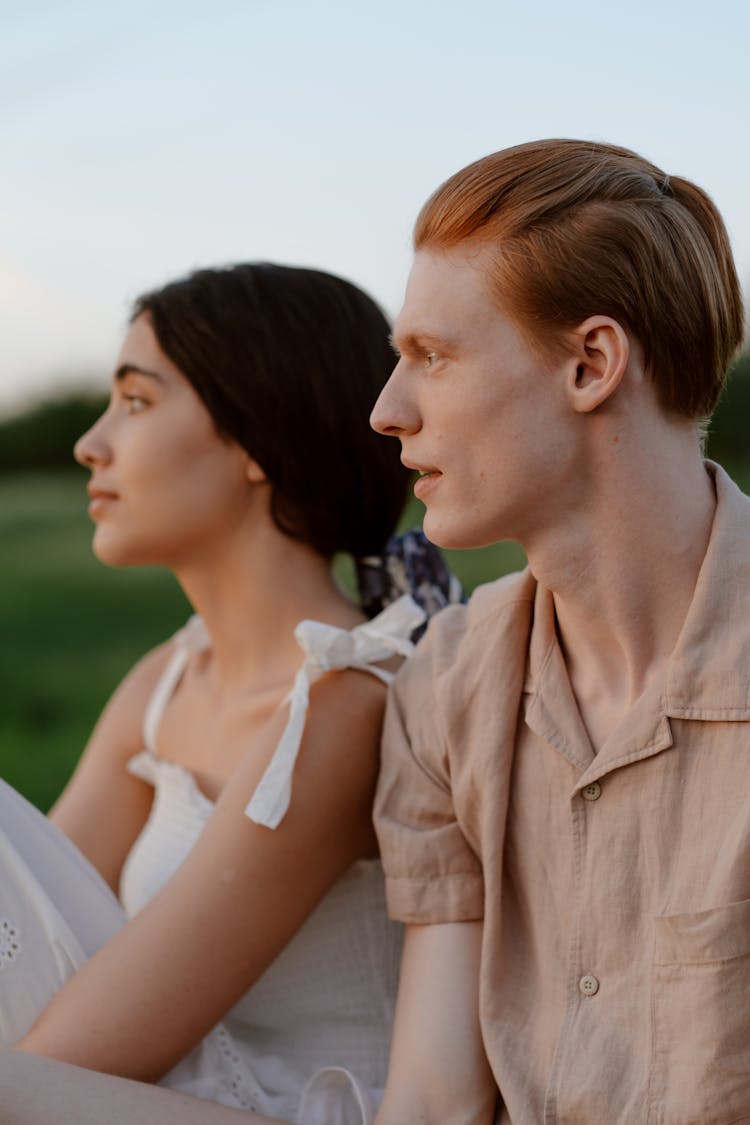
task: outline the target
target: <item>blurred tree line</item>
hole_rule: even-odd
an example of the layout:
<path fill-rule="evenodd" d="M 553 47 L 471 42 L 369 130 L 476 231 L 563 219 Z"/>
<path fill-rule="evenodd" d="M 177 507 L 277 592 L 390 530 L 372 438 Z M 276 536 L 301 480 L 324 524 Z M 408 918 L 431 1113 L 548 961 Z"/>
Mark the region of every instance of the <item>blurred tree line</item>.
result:
<path fill-rule="evenodd" d="M 750 349 L 742 352 L 734 363 L 725 389 L 710 422 L 708 445 L 708 453 L 714 460 L 731 467 L 750 463 Z"/>
<path fill-rule="evenodd" d="M 107 396 L 98 392 L 81 391 L 45 401 L 16 416 L 0 420 L 0 473 L 47 470 L 69 467 L 72 463 L 72 447 L 77 438 L 90 427 L 106 406 Z M 726 387 L 709 426 L 708 455 L 731 468 L 750 463 L 750 350 L 745 350 L 735 361 Z"/>
<path fill-rule="evenodd" d="M 108 399 L 106 395 L 96 392 L 78 391 L 44 401 L 15 416 L 0 420 L 0 474 L 22 471 L 54 470 L 71 467 L 73 463 L 73 446 L 78 437 L 87 430 L 105 409 Z"/>

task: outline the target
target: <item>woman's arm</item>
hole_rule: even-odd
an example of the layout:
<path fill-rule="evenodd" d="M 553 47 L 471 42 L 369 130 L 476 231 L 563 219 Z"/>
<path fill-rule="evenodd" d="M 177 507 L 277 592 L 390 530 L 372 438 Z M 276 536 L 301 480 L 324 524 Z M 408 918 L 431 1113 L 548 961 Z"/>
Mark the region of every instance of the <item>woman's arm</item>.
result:
<path fill-rule="evenodd" d="M 213 1104 L 178 1093 L 95 1073 L 58 1062 L 0 1049 L 0 1103 L 3 1125 L 59 1125 L 63 1122 L 79 1125 L 207 1125 L 282 1125 L 278 1121 L 262 1116 Z"/>
<path fill-rule="evenodd" d="M 376 1125 L 492 1125 L 498 1094 L 482 1042 L 478 1006 L 482 921 L 407 926 L 387 1087 Z"/>
<path fill-rule="evenodd" d="M 281 711 L 268 726 L 265 738 L 254 743 L 222 794 L 195 848 L 164 889 L 61 990 L 20 1045 L 23 1049 L 93 1069 L 148 1081 L 158 1080 L 205 1035 L 274 960 L 334 881 L 358 858 L 375 853 L 371 814 L 385 688 L 368 674 L 347 670 L 326 676 L 313 688 L 306 729 L 295 771 L 292 803 L 281 825 L 273 831 L 252 823 L 243 810 L 272 754 L 287 719 Z"/>
<path fill-rule="evenodd" d="M 128 759 L 143 749 L 142 720 L 147 704 L 171 651 L 171 646 L 166 644 L 152 651 L 135 666 L 110 699 L 68 784 L 49 814 L 50 818 L 82 852 L 117 894 L 123 863 L 148 816 L 153 798 L 153 789 L 143 781 L 128 773 L 125 767 Z"/>

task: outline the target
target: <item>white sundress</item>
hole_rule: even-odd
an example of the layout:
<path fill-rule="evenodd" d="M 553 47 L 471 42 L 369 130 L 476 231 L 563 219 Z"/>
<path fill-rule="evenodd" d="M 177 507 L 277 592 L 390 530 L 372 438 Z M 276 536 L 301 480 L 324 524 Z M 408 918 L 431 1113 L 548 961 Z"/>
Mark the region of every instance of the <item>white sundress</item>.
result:
<path fill-rule="evenodd" d="M 356 862 L 326 895 L 277 959 L 215 1029 L 161 1081 L 163 1085 L 213 1101 L 309 1125 L 371 1125 L 385 1079 L 400 957 L 401 927 L 387 920 L 381 863 L 374 860 Z M 0 781 L 0 1044 L 13 1044 L 26 1033 L 53 995 L 86 960 L 158 891 L 189 853 L 213 807 L 188 771 L 155 755 L 155 738 L 161 715 L 192 654 L 211 645 L 202 621 L 195 617 L 174 637 L 174 652 L 154 692 L 144 718 L 144 750 L 131 759 L 128 769 L 154 786 L 155 796 L 149 819 L 126 860 L 121 879 L 121 905 L 88 861 L 46 818 Z M 310 683 L 329 670 L 348 667 L 364 669 L 385 680 L 390 677 L 374 663 L 396 652 L 409 655 L 411 632 L 425 617 L 408 595 L 369 622 L 348 631 L 314 622 L 301 622 L 295 634 L 306 656 L 289 697 L 290 716 L 279 745 L 245 812 L 251 818 L 272 828 L 282 819 L 290 800 L 292 772 L 304 726 Z"/>

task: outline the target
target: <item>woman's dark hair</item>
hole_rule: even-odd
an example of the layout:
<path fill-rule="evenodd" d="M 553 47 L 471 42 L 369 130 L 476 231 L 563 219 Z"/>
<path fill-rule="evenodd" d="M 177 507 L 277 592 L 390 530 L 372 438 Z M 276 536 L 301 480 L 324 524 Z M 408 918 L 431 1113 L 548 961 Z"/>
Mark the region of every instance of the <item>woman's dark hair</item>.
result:
<path fill-rule="evenodd" d="M 220 434 L 236 441 L 261 465 L 272 487 L 271 512 L 276 525 L 287 535 L 304 541 L 326 557 L 342 550 L 358 556 L 379 552 L 392 533 L 404 503 L 410 473 L 400 464 L 398 443 L 378 437 L 369 426 L 369 413 L 394 364 L 387 321 L 378 306 L 353 284 L 321 271 L 262 263 L 250 263 L 215 269 L 203 269 L 136 299 L 131 319 L 147 314 L 161 348 L 193 386 L 210 413 Z"/>

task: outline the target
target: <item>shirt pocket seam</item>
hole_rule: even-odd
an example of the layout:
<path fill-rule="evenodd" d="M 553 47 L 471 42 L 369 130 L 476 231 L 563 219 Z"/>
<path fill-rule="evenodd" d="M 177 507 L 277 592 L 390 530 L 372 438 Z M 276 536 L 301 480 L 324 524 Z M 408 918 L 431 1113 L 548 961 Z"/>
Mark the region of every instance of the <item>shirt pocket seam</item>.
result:
<path fill-rule="evenodd" d="M 732 1105 L 727 1107 L 727 1117 L 722 1116 L 715 1097 L 709 1099 L 713 1104 L 710 1109 L 701 1092 L 696 1116 L 684 1117 L 685 1106 L 676 1109 L 672 1102 L 674 1091 L 674 1066 L 681 1067 L 674 1055 L 675 1043 L 669 1030 L 670 1016 L 665 1019 L 682 987 L 709 990 L 708 996 L 720 997 L 724 988 L 723 981 L 727 973 L 738 974 L 745 980 L 750 971 L 739 964 L 750 959 L 750 898 L 697 912 L 655 916 L 652 949 L 649 1072 L 647 1088 L 648 1125 L 667 1125 L 671 1121 L 699 1122 L 703 1125 L 724 1125 L 750 1119 L 744 1102 L 737 1104 L 737 1089 L 731 1091 Z M 694 1063 L 698 1070 L 705 1057 L 699 1049 L 702 1041 L 698 1035 Z"/>
<path fill-rule="evenodd" d="M 654 968 L 715 966 L 750 955 L 750 898 L 696 912 L 658 915 L 654 919 Z"/>

